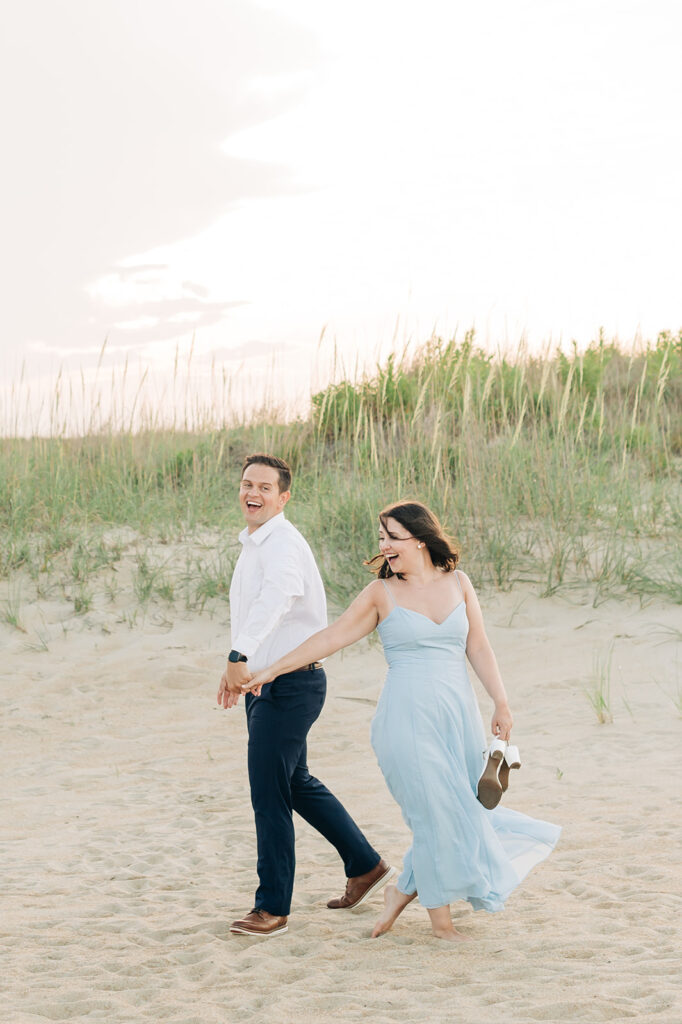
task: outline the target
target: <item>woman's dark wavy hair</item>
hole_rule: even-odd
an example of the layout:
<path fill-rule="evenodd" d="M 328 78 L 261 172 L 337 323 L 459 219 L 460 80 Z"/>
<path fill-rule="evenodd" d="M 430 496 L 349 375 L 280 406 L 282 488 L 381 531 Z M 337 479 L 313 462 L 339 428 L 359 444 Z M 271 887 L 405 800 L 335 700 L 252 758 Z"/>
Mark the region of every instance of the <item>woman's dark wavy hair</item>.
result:
<path fill-rule="evenodd" d="M 401 501 L 384 508 L 379 514 L 379 519 L 383 527 L 387 531 L 387 519 L 392 518 L 402 525 L 411 535 L 426 545 L 434 565 L 448 572 L 454 571 L 459 561 L 459 554 L 454 543 L 444 530 L 436 515 L 423 503 L 416 501 Z M 365 562 L 381 580 L 395 575 L 402 579 L 401 573 L 394 574 L 383 555 L 379 554 Z"/>

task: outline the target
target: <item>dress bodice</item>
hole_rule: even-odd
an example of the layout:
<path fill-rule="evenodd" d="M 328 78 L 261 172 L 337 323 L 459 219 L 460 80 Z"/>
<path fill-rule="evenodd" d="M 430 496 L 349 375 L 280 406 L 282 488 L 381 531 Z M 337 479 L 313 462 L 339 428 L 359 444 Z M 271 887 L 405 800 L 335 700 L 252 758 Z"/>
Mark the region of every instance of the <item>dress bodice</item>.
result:
<path fill-rule="evenodd" d="M 449 660 L 464 657 L 469 627 L 466 611 L 466 604 L 463 599 L 441 623 L 436 623 L 427 616 L 401 605 L 395 604 L 388 616 L 377 626 L 381 638 L 386 659 L 390 667 L 407 662 L 429 660 Z"/>

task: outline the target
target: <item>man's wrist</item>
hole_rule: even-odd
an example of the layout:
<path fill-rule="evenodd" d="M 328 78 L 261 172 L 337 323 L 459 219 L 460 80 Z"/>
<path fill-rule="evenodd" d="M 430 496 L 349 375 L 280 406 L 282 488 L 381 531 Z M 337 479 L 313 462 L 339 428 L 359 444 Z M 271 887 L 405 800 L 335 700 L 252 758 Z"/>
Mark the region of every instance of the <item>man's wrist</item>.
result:
<path fill-rule="evenodd" d="M 228 655 L 228 662 L 233 663 L 243 662 L 247 662 L 247 656 L 240 652 L 232 648 Z"/>

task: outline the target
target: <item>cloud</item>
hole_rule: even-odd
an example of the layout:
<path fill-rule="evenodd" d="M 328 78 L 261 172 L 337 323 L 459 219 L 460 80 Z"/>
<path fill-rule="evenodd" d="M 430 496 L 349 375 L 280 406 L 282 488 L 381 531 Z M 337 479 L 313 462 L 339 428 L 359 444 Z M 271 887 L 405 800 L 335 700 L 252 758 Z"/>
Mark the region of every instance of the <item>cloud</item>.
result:
<path fill-rule="evenodd" d="M 230 309 L 245 304 L 237 301 L 227 302 L 210 302 L 198 299 L 187 299 L 153 301 L 145 303 L 136 303 L 126 309 L 117 311 L 121 317 L 112 325 L 108 335 L 108 344 L 113 348 L 130 347 L 133 334 L 135 345 L 144 345 L 151 341 L 172 340 L 186 336 L 188 332 L 212 325 L 220 321 Z"/>

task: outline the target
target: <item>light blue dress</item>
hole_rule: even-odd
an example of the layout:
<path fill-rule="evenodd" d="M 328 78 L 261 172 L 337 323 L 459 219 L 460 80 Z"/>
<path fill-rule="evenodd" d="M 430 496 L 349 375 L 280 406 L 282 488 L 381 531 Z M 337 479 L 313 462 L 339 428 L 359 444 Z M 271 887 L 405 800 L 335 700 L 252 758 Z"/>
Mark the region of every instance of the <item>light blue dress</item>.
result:
<path fill-rule="evenodd" d="M 390 791 L 401 808 L 405 822 L 413 833 L 413 842 L 405 855 L 397 887 L 406 894 L 417 892 L 420 903 L 429 909 L 467 899 L 475 910 L 501 911 L 508 896 L 535 865 L 549 855 L 559 838 L 560 827 L 502 807 L 487 811 L 477 799 L 477 784 L 485 763 L 486 741 L 482 720 L 466 668 L 465 651 L 469 626 L 463 599 L 439 625 L 420 613 L 396 604 L 390 588 L 386 588 L 395 606 L 378 627 L 389 669 L 371 728 L 372 745 Z"/>

